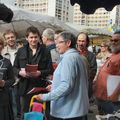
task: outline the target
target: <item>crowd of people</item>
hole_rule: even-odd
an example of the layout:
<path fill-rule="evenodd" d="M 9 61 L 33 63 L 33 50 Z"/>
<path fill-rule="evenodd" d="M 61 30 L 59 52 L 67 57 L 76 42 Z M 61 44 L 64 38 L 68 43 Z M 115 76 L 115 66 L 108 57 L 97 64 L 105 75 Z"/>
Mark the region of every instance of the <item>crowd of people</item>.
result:
<path fill-rule="evenodd" d="M 76 37 L 73 33 L 66 31 L 60 31 L 62 30 L 55 31 L 50 28 L 45 29 L 42 34 L 39 31 L 36 27 L 32 26 L 26 30 L 25 37 L 26 44 L 22 44 L 22 41 L 17 41 L 17 37 L 14 31 L 8 30 L 4 32 L 3 36 L 0 36 L 0 97 L 0 120 L 24 120 L 24 113 L 29 112 L 29 106 L 32 96 L 36 95 L 36 100 L 46 102 L 46 115 L 48 120 L 88 120 L 88 114 L 90 111 L 90 100 L 94 95 L 98 108 L 99 114 L 111 114 L 115 111 L 120 110 L 120 31 L 116 31 L 112 36 L 108 43 L 103 42 L 100 47 L 100 51 L 97 55 L 90 51 L 88 49 L 90 43 L 90 39 L 87 33 L 81 32 Z M 112 78 L 113 82 L 117 78 L 119 81 L 115 88 L 109 96 L 107 83 L 108 85 L 109 78 Z M 35 87 L 44 87 L 47 91 L 36 93 L 28 94 L 29 91 Z M 29 72 L 25 69 L 27 65 L 37 65 L 37 72 Z M 48 82 L 51 77 L 52 81 L 52 85 Z M 103 63 L 98 66 L 98 61 L 99 60 Z"/>

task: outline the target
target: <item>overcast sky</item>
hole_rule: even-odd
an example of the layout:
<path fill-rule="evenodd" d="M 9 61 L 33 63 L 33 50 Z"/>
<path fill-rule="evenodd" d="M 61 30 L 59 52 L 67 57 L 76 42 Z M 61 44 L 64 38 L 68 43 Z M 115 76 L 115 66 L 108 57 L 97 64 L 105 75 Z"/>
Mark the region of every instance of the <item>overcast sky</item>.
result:
<path fill-rule="evenodd" d="M 0 0 L 1 3 L 14 5 L 15 4 L 15 0 Z"/>

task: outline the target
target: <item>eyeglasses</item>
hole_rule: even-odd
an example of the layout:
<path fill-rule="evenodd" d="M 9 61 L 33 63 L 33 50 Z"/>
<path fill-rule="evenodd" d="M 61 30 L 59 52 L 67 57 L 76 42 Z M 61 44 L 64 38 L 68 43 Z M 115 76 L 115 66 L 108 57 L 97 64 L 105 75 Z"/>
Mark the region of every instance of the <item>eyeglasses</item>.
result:
<path fill-rule="evenodd" d="M 116 42 L 120 41 L 120 39 L 110 39 L 110 42 Z"/>
<path fill-rule="evenodd" d="M 102 46 L 102 45 L 99 47 L 105 47 L 107 46 Z"/>
<path fill-rule="evenodd" d="M 60 44 L 65 42 L 67 41 L 60 41 L 56 42 L 56 44 Z"/>

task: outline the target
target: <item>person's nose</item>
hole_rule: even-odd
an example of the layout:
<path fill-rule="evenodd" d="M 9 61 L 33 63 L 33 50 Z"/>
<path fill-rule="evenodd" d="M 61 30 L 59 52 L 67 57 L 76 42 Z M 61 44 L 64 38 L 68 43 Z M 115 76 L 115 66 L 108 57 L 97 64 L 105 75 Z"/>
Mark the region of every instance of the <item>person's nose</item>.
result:
<path fill-rule="evenodd" d="M 11 36 L 9 39 L 10 41 L 14 39 L 12 38 Z"/>

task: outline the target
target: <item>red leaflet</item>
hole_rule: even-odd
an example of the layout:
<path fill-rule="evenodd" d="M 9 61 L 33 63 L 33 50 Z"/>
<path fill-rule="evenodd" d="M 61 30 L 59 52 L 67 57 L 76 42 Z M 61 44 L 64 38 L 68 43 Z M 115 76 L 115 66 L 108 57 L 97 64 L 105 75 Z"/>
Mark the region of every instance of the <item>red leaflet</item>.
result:
<path fill-rule="evenodd" d="M 29 94 L 37 92 L 47 92 L 47 89 L 42 87 L 34 87 L 34 88 L 30 90 L 27 94 Z"/>

